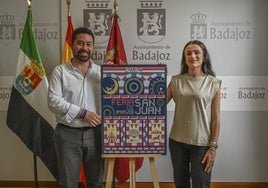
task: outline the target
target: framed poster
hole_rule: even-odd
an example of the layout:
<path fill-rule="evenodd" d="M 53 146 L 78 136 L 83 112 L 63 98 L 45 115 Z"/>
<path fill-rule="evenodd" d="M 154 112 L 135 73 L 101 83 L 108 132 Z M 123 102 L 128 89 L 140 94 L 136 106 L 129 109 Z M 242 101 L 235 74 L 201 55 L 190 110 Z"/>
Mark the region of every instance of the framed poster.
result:
<path fill-rule="evenodd" d="M 166 65 L 102 65 L 101 70 L 102 116 L 102 133 L 103 145 L 102 150 L 103 154 L 166 154 L 166 115 L 167 111 L 166 98 Z"/>

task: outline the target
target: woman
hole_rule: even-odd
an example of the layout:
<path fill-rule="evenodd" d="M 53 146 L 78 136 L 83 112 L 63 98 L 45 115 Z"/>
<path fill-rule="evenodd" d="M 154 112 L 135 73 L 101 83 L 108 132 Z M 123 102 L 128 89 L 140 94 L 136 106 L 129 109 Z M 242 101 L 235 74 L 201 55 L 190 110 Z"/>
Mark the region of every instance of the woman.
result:
<path fill-rule="evenodd" d="M 175 110 L 172 128 L 170 134 L 169 143 L 172 165 L 174 170 L 173 174 L 176 188 L 190 188 L 190 179 L 192 179 L 192 188 L 206 188 L 210 187 L 211 175 L 212 168 L 215 160 L 216 154 L 217 144 L 220 128 L 220 92 L 221 80 L 215 78 L 215 74 L 212 68 L 211 61 L 206 46 L 200 41 L 195 40 L 187 43 L 183 50 L 181 65 L 181 73 L 172 77 L 167 90 L 167 103 L 173 98 L 175 105 Z"/>

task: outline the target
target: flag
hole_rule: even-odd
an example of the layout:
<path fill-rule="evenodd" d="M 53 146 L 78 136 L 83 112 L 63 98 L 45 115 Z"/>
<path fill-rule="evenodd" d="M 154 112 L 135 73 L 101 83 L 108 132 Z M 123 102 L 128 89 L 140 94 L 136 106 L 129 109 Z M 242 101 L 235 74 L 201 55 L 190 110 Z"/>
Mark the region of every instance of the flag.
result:
<path fill-rule="evenodd" d="M 127 60 L 123 42 L 120 29 L 118 22 L 119 17 L 115 12 L 112 16 L 113 20 L 110 36 L 106 52 L 106 63 L 111 62 L 115 64 L 127 64 Z M 129 171 L 129 158 L 116 158 L 115 163 L 115 175 L 118 181 L 118 182 L 122 183 L 127 181 L 128 180 L 130 176 Z M 138 171 L 141 167 L 143 163 L 143 158 L 136 158 L 135 161 L 135 171 Z"/>
<path fill-rule="evenodd" d="M 66 33 L 64 45 L 62 54 L 61 59 L 61 64 L 63 64 L 70 61 L 73 56 L 72 50 L 71 45 L 72 47 L 72 34 L 74 29 L 72 23 L 71 15 L 70 14 L 70 10 L 68 10 L 68 18 L 67 16 L 68 22 L 67 31 Z M 80 180 L 85 188 L 86 186 L 87 188 L 87 183 L 84 170 L 84 166 L 82 163 L 80 171 Z"/>
<path fill-rule="evenodd" d="M 58 179 L 57 161 L 53 138 L 54 132 L 54 128 L 56 124 L 55 117 L 50 111 L 47 104 L 48 81 L 45 72 L 33 33 L 32 28 L 32 13 L 29 7 L 20 46 L 15 77 L 11 93 L 7 115 L 7 125 L 21 140 L 31 151 L 43 161 L 45 165 L 57 181 Z"/>
<path fill-rule="evenodd" d="M 72 23 L 71 17 L 69 14 L 67 18 L 68 19 L 68 23 L 66 35 L 64 45 L 61 59 L 61 63 L 63 64 L 69 61 L 70 61 L 73 56 L 72 49 L 71 50 L 72 42 L 72 34 L 74 29 Z"/>
<path fill-rule="evenodd" d="M 127 60 L 125 51 L 121 34 L 120 28 L 118 23 L 118 19 L 119 17 L 115 12 L 112 16 L 113 20 L 112 28 L 111 29 L 110 36 L 106 52 L 106 60 L 105 58 L 106 63 L 108 62 L 112 62 L 115 64 L 127 64 Z"/>

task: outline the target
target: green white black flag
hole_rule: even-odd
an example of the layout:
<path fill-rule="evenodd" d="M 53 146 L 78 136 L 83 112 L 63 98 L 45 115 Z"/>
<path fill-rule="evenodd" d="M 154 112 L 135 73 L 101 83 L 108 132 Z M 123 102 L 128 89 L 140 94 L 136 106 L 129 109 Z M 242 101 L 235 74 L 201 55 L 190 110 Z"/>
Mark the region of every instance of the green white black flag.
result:
<path fill-rule="evenodd" d="M 32 30 L 32 13 L 30 9 L 28 10 L 27 19 L 24 28 L 22 39 L 21 41 L 15 77 L 8 108 L 7 119 L 7 125 L 23 142 L 28 148 L 42 160 L 54 177 L 58 180 L 58 176 L 56 155 L 53 141 L 54 129 L 56 124 L 55 117 L 48 108 L 47 102 L 48 82 L 37 45 Z"/>

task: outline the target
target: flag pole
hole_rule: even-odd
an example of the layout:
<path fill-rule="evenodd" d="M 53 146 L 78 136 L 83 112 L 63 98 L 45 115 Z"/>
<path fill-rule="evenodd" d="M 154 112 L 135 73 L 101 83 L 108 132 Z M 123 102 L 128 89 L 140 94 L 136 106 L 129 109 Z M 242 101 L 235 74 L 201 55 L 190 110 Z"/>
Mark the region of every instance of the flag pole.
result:
<path fill-rule="evenodd" d="M 38 180 L 37 165 L 37 158 L 35 153 L 33 151 L 33 159 L 34 173 L 34 188 L 38 188 Z M 33 0 L 26 0 L 28 5 L 28 9 L 30 10 L 31 9 L 32 1 Z"/>
<path fill-rule="evenodd" d="M 34 188 L 38 188 L 38 181 L 37 166 L 37 158 L 35 153 L 33 153 L 34 168 Z"/>
<path fill-rule="evenodd" d="M 114 10 L 117 15 L 118 6 L 118 4 L 117 0 L 114 0 Z"/>
<path fill-rule="evenodd" d="M 113 4 L 114 9 L 114 13 L 117 14 L 118 7 L 118 3 L 117 0 L 114 0 L 114 6 Z M 113 178 L 113 188 L 116 188 L 116 180 L 115 175 L 115 171 L 114 169 Z"/>
<path fill-rule="evenodd" d="M 114 5 L 114 9 L 115 15 L 117 13 L 118 5 L 118 4 L 117 0 L 114 0 L 114 4 L 113 7 Z M 116 188 L 116 181 L 115 174 L 115 170 L 114 168 L 113 177 L 113 184 L 112 182 L 113 188 Z"/>
<path fill-rule="evenodd" d="M 71 16 L 70 6 L 71 2 L 71 0 L 66 0 L 67 8 L 67 15 L 70 16 Z"/>
<path fill-rule="evenodd" d="M 114 6 L 113 4 L 114 9 L 114 13 L 117 14 L 118 6 L 118 1 L 116 0 L 114 0 Z M 114 168 L 113 179 L 113 188 L 116 188 L 116 181 L 115 174 L 115 170 Z"/>
<path fill-rule="evenodd" d="M 31 9 L 32 0 L 26 0 L 28 5 L 28 8 Z"/>

